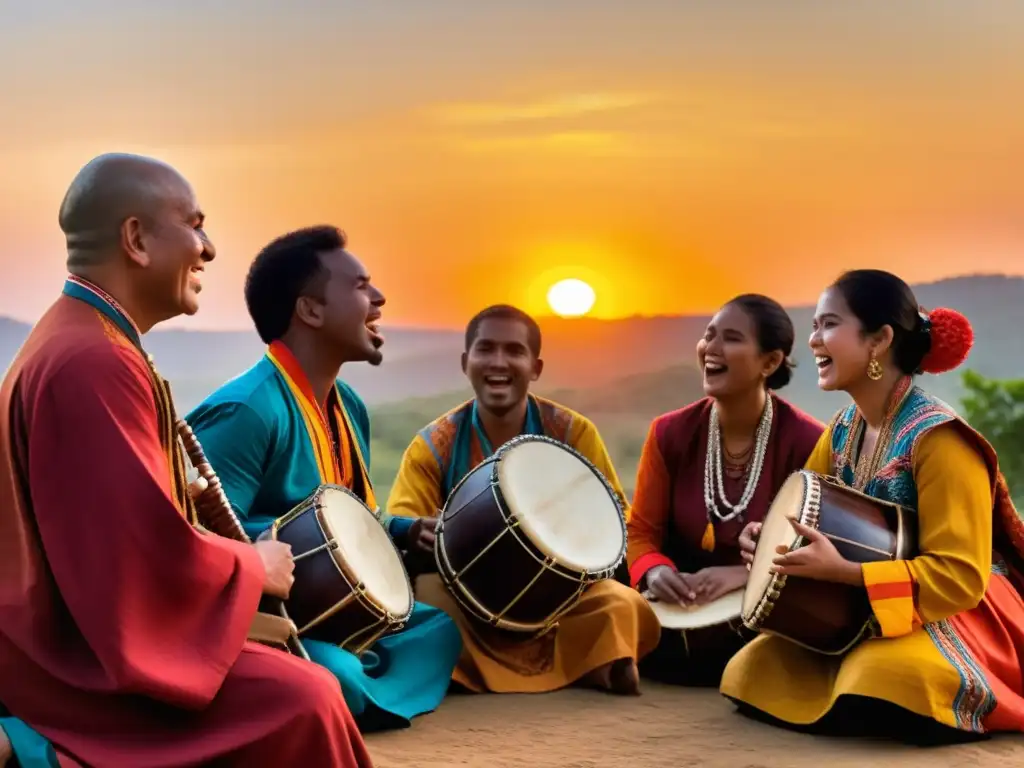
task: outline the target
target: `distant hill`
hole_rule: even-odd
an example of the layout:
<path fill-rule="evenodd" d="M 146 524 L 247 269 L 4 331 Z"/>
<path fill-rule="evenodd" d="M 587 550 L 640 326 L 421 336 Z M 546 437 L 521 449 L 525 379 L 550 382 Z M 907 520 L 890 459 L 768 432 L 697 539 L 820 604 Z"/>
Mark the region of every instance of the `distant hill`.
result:
<path fill-rule="evenodd" d="M 697 399 L 703 395 L 693 350 L 708 320 L 704 316 L 610 321 L 547 321 L 544 325 L 545 374 L 538 391 L 588 416 L 598 425 L 627 493 L 631 493 L 643 441 L 652 418 Z M 1016 329 L 1024 317 L 1024 279 L 980 277 L 956 279 L 914 288 L 924 306 L 952 306 L 971 318 L 978 339 L 967 366 L 995 379 L 1024 377 L 1024 339 Z M 438 373 L 444 361 L 434 360 L 432 383 L 452 382 L 448 391 L 394 403 L 375 403 L 371 409 L 373 426 L 373 475 L 381 498 L 385 498 L 398 468 L 401 455 L 418 428 L 471 395 L 461 371 L 444 377 Z M 799 332 L 797 358 L 800 365 L 792 383 L 779 394 L 824 422 L 848 402 L 844 394 L 819 392 L 813 371 L 809 371 L 804 332 Z M 925 378 L 931 392 L 958 408 L 961 392 L 959 375 Z M 813 308 L 799 307 L 790 310 L 796 326 L 809 332 Z M 449 353 L 456 362 L 461 347 L 456 345 Z"/>
<path fill-rule="evenodd" d="M 694 359 L 694 347 L 708 320 L 705 316 L 612 319 L 612 321 L 543 319 L 545 369 L 543 390 L 596 390 L 592 397 L 605 397 L 598 391 L 628 377 L 652 373 L 652 382 L 678 381 Z M 1024 338 L 1018 329 L 1024 320 L 1024 278 L 974 275 L 914 287 L 924 306 L 952 306 L 970 317 L 979 340 L 968 364 L 989 377 L 1012 377 L 1024 374 Z M 417 397 L 431 397 L 465 389 L 466 383 L 458 363 L 463 344 L 461 330 L 439 331 L 408 328 L 387 329 L 386 362 L 378 368 L 351 366 L 342 374 L 372 406 Z M 145 341 L 163 374 L 171 380 L 179 406 L 186 411 L 218 385 L 248 368 L 264 351 L 259 340 L 253 332 L 207 332 L 174 330 L 152 332 Z M 808 369 L 805 341 L 813 311 L 811 307 L 795 307 L 790 310 L 798 331 L 797 359 L 801 366 L 787 394 L 808 410 L 824 419 L 837 407 L 842 398 L 820 394 Z M 27 324 L 0 317 L 0 361 L 6 366 L 30 330 Z M 941 396 L 955 402 L 959 391 L 957 380 L 935 380 L 930 385 Z M 632 389 L 621 390 L 618 383 L 611 389 L 625 399 L 639 397 Z"/>
<path fill-rule="evenodd" d="M 545 372 L 537 390 L 589 416 L 598 425 L 627 491 L 631 491 L 642 444 L 652 417 L 698 399 L 703 394 L 693 351 L 709 319 L 704 316 L 615 319 L 611 321 L 543 319 Z M 353 366 L 342 373 L 371 406 L 373 426 L 372 473 L 380 498 L 386 498 L 403 452 L 418 428 L 471 395 L 458 363 L 463 346 L 462 330 L 387 329 L 386 360 L 382 367 Z M 966 314 L 974 326 L 978 340 L 967 365 L 990 378 L 1024 377 L 1024 279 L 992 277 L 960 277 L 914 288 L 920 302 L 926 306 L 951 306 Z M 153 331 L 145 340 L 162 373 L 171 380 L 180 411 L 189 410 L 213 389 L 253 364 L 264 351 L 254 332 Z M 781 395 L 825 422 L 846 401 L 844 395 L 818 392 L 805 343 L 814 309 L 807 306 L 789 309 L 797 329 L 797 374 Z M 0 317 L 0 362 L 9 363 L 29 331 L 29 325 Z M 930 391 L 954 405 L 959 404 L 961 379 L 955 376 L 926 377 Z"/>

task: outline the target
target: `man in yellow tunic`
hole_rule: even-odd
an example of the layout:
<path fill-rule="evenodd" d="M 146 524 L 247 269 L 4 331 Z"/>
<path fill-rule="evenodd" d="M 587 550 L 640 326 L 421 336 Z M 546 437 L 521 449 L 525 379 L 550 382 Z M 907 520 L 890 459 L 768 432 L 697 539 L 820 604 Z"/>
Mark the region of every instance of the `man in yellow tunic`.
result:
<path fill-rule="evenodd" d="M 443 415 L 420 431 L 407 449 L 389 499 L 389 514 L 435 519 L 452 487 L 503 443 L 521 434 L 543 434 L 571 446 L 599 468 L 628 510 L 619 480 L 596 427 L 586 418 L 562 406 L 529 393 L 530 383 L 538 379 L 542 370 L 540 328 L 530 316 L 512 306 L 500 305 L 483 310 L 468 323 L 462 366 L 473 387 L 476 398 Z M 522 639 L 500 635 L 470 621 L 436 574 L 423 574 L 416 578 L 416 599 L 443 609 L 457 622 L 465 645 L 452 679 L 472 692 L 533 693 L 552 691 L 574 684 L 625 694 L 639 694 L 637 661 L 655 648 L 660 638 L 660 624 L 644 598 L 626 585 L 610 579 L 591 585 L 573 609 L 560 618 L 558 628 L 538 638 Z M 433 545 L 432 525 L 421 529 L 420 548 L 429 549 Z"/>

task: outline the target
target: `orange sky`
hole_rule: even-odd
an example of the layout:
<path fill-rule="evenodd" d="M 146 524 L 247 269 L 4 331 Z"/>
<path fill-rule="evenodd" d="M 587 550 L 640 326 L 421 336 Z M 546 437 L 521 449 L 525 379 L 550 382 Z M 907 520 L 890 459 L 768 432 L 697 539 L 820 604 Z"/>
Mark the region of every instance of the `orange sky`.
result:
<path fill-rule="evenodd" d="M 739 291 L 759 290 L 787 302 L 809 301 L 843 267 L 882 265 L 916 281 L 969 272 L 1024 271 L 1024 4 L 1007 0 L 809 3 L 798 0 L 714 2 L 636 1 L 473 3 L 460 1 L 340 3 L 223 0 L 219 3 L 38 0 L 5 8 L 0 37 L 0 220 L 4 313 L 32 320 L 56 293 L 64 269 L 56 212 L 66 184 L 91 155 L 112 150 L 152 153 L 180 167 L 197 189 L 221 256 L 208 274 L 203 310 L 190 327 L 247 327 L 241 288 L 246 264 L 262 244 L 287 229 L 323 221 L 341 225 L 389 298 L 389 323 L 460 326 L 473 311 L 490 302 L 509 301 L 543 312 L 546 287 L 563 276 L 583 277 L 596 285 L 600 317 L 708 310 Z"/>

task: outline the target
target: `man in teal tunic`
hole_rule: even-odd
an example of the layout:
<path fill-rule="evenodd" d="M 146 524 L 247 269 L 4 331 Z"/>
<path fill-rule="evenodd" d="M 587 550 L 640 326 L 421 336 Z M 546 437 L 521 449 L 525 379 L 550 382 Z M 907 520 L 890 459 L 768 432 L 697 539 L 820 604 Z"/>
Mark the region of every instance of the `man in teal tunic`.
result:
<path fill-rule="evenodd" d="M 323 483 L 344 485 L 380 514 L 369 477 L 369 417 L 363 401 L 337 377 L 344 362 L 380 363 L 382 339 L 376 326 L 385 297 L 372 285 L 364 268 L 346 249 L 345 235 L 334 227 L 315 227 L 283 235 L 261 251 L 252 264 L 245 285 L 246 302 L 257 331 L 268 347 L 267 355 L 247 371 L 219 388 L 186 417 L 223 485 L 225 493 L 250 536 L 255 538 Z M 349 706 L 362 731 L 408 726 L 412 717 L 436 709 L 445 695 L 462 646 L 457 626 L 443 611 L 418 602 L 405 629 L 378 641 L 359 657 L 337 645 L 306 638 L 304 644 L 312 659 L 337 675 Z M 400 549 L 420 549 L 430 537 L 419 520 L 381 515 L 381 520 Z"/>

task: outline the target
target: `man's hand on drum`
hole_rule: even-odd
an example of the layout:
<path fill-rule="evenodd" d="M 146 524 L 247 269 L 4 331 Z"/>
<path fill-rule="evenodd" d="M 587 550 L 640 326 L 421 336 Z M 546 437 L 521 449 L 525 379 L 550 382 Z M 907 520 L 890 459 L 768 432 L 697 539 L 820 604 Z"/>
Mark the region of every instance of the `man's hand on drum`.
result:
<path fill-rule="evenodd" d="M 695 586 L 697 595 L 696 603 L 702 605 L 716 600 L 745 586 L 748 575 L 746 567 L 742 565 L 738 566 L 727 566 L 711 567 L 703 569 L 690 576 L 690 583 Z"/>
<path fill-rule="evenodd" d="M 415 520 L 409 530 L 407 536 L 407 550 L 411 552 L 416 551 L 428 553 L 432 553 L 434 548 L 435 536 L 435 531 L 437 524 L 437 518 L 420 517 Z"/>
<path fill-rule="evenodd" d="M 739 536 L 738 542 L 740 549 L 742 558 L 746 564 L 747 569 L 749 570 L 753 561 L 757 543 L 761 531 L 762 525 L 760 522 L 749 522 L 742 530 Z"/>
<path fill-rule="evenodd" d="M 829 539 L 819 531 L 791 519 L 790 523 L 796 532 L 808 541 L 805 545 L 792 550 L 782 544 L 776 548 L 777 555 L 773 560 L 772 572 L 819 580 L 854 585 L 863 585 L 862 571 L 860 565 L 843 558 Z"/>
<path fill-rule="evenodd" d="M 648 591 L 659 601 L 669 603 L 674 603 L 684 607 L 692 605 L 697 598 L 697 590 L 691 582 L 692 575 L 679 573 L 673 567 L 666 565 L 659 565 L 649 570 L 645 577 Z"/>
<path fill-rule="evenodd" d="M 262 561 L 265 569 L 264 594 L 283 599 L 287 599 L 294 582 L 294 562 L 291 545 L 273 539 L 269 529 L 259 536 L 254 546 Z"/>

